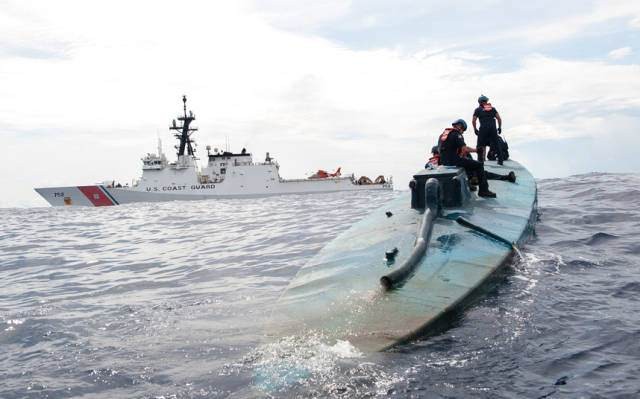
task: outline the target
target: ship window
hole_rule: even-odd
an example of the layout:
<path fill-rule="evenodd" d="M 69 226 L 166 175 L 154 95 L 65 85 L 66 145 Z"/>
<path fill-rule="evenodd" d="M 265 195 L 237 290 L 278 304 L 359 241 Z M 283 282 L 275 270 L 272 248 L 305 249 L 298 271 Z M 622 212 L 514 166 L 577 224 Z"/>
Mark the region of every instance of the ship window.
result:
<path fill-rule="evenodd" d="M 225 168 L 221 168 L 220 171 L 221 174 L 225 174 L 226 173 L 226 169 Z"/>

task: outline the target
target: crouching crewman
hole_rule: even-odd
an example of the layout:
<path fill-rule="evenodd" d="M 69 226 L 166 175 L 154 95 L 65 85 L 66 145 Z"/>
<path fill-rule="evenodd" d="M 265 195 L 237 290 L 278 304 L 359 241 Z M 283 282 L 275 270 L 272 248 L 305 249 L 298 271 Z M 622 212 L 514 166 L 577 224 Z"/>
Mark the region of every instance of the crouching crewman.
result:
<path fill-rule="evenodd" d="M 497 195 L 489 190 L 486 174 L 482 163 L 466 157 L 466 153 L 477 152 L 475 148 L 467 147 L 462 135 L 467 129 L 467 123 L 462 119 L 458 119 L 452 123 L 452 128 L 447 128 L 439 137 L 438 143 L 441 165 L 450 166 L 464 167 L 468 176 L 477 175 L 479 180 L 479 188 L 478 195 L 482 197 L 495 198 Z"/>

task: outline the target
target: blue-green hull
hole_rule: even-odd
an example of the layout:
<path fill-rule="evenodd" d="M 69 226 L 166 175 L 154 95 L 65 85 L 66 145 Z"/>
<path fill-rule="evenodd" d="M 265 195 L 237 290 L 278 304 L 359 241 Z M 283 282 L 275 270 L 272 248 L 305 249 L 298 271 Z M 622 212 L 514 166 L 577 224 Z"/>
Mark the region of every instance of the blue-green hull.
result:
<path fill-rule="evenodd" d="M 520 243 L 527 237 L 535 222 L 537 197 L 535 180 L 525 168 L 513 161 L 506 161 L 503 168 L 487 162 L 487 170 L 504 174 L 511 170 L 516 172 L 517 180 L 515 184 L 504 181 L 490 181 L 492 190 L 499 196 L 495 199 L 481 199 L 474 194 L 468 204 L 458 209 L 445 209 L 443 216 L 436 220 L 428 249 L 412 277 L 397 289 L 386 291 L 380 284 L 379 279 L 402 263 L 414 246 L 422 212 L 410 208 L 409 194 L 402 195 L 354 225 L 325 247 L 301 269 L 277 303 L 271 330 L 273 335 L 287 335 L 314 332 L 322 334 L 330 340 L 347 340 L 364 351 L 382 350 L 439 329 L 451 313 L 459 309 L 512 256 L 512 248 L 460 225 L 455 220 L 459 215 L 515 243 Z M 399 250 L 394 263 L 389 265 L 385 259 L 385 252 L 394 248 Z M 392 212 L 394 216 L 386 217 L 386 211 Z"/>

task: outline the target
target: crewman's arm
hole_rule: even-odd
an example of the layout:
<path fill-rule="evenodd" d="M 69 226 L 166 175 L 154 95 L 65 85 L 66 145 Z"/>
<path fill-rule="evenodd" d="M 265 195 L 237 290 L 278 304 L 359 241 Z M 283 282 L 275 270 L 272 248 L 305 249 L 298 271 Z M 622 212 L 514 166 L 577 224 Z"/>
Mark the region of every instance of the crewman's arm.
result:
<path fill-rule="evenodd" d="M 468 153 L 477 152 L 477 149 L 475 148 L 469 147 L 465 145 L 465 146 L 462 147 L 462 152 L 464 153 Z"/>
<path fill-rule="evenodd" d="M 498 123 L 498 128 L 501 133 L 502 120 L 498 112 L 496 112 L 496 114 L 495 118 L 497 119 Z"/>
<path fill-rule="evenodd" d="M 466 144 L 461 133 L 459 133 L 455 138 L 455 147 L 459 149 L 460 153 L 464 154 L 466 153 L 473 152 L 477 152 L 475 148 L 469 147 Z"/>
<path fill-rule="evenodd" d="M 474 114 L 472 120 L 472 124 L 474 131 L 476 135 L 478 134 L 478 130 L 476 126 L 477 116 L 474 112 Z"/>

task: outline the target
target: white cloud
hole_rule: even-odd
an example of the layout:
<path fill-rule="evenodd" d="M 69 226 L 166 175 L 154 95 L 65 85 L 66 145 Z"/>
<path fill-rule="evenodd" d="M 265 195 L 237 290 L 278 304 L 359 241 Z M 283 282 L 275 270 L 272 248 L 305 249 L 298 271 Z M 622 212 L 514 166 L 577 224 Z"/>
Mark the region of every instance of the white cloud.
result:
<path fill-rule="evenodd" d="M 219 145 L 228 134 L 234 147 L 246 146 L 258 155 L 268 151 L 280 159 L 283 176 L 296 177 L 314 169 L 339 166 L 363 174 L 392 173 L 403 188 L 403 178 L 419 167 L 438 134 L 452 120 L 462 116 L 469 119 L 477 96 L 482 92 L 490 96 L 505 120 L 505 132 L 513 146 L 523 145 L 536 140 L 599 136 L 610 127 L 601 115 L 640 109 L 640 68 L 636 65 L 612 65 L 596 62 L 561 61 L 540 55 L 527 56 L 519 69 L 508 73 L 493 73 L 474 62 L 481 54 L 437 52 L 407 55 L 393 50 L 352 51 L 323 39 L 277 30 L 243 4 L 188 2 L 189 23 L 183 25 L 174 8 L 161 3 L 111 2 L 102 6 L 80 2 L 35 3 L 27 16 L 3 15 L 16 28 L 3 31 L 5 40 L 19 41 L 37 23 L 42 36 L 28 39 L 35 47 L 46 41 L 66 43 L 65 58 L 6 57 L 0 65 L 0 135 L 6 154 L 0 170 L 0 186 L 15 188 L 2 199 L 6 204 L 31 203 L 36 197 L 30 188 L 37 185 L 90 183 L 110 178 L 127 181 L 139 174 L 139 156 L 154 149 L 157 130 L 165 139 L 165 148 L 169 148 L 167 125 L 181 107 L 180 94 L 189 94 L 190 106 L 198 116 L 198 143 Z M 639 118 L 623 120 L 630 128 Z"/>
<path fill-rule="evenodd" d="M 609 58 L 616 60 L 624 58 L 633 53 L 631 52 L 633 52 L 631 47 L 622 47 L 613 50 L 608 53 Z"/>
<path fill-rule="evenodd" d="M 479 53 L 480 52 L 466 51 L 455 51 L 448 53 L 453 57 L 472 62 L 477 61 L 485 61 L 493 58 L 491 55 Z"/>
<path fill-rule="evenodd" d="M 362 27 L 365 28 L 369 29 L 375 27 L 379 22 L 379 17 L 375 15 L 368 15 L 363 18 L 362 19 Z"/>
<path fill-rule="evenodd" d="M 269 22 L 286 29 L 311 29 L 330 22 L 346 15 L 349 11 L 351 7 L 351 0 L 326 0 L 320 1 L 302 2 L 298 0 L 254 0 L 251 3 L 261 17 L 266 18 Z"/>
<path fill-rule="evenodd" d="M 504 32 L 494 36 L 502 41 L 506 39 L 525 39 L 528 43 L 538 44 L 551 43 L 560 41 L 575 37 L 582 33 L 589 28 L 601 23 L 621 18 L 630 19 L 631 26 L 637 26 L 636 21 L 640 21 L 640 2 L 636 1 L 620 0 L 598 0 L 592 8 L 586 10 L 582 13 L 573 15 L 567 15 L 554 21 L 538 23 L 533 18 L 531 23 L 520 28 Z M 494 39 L 484 39 L 482 40 L 489 41 Z"/>
<path fill-rule="evenodd" d="M 331 32 L 339 31 L 343 32 L 369 30 L 373 27 L 386 28 L 383 33 L 392 35 L 402 31 L 403 23 L 413 21 L 420 15 L 428 26 L 430 18 L 457 18 L 462 25 L 475 23 L 468 18 L 473 18 L 474 12 L 496 8 L 496 19 L 509 20 L 509 8 L 500 4 L 501 0 L 474 1 L 452 7 L 443 6 L 441 2 L 426 0 L 419 1 L 405 0 L 393 2 L 375 1 L 330 0 L 321 2 L 303 2 L 292 0 L 267 0 L 253 2 L 259 14 L 275 26 L 300 32 L 318 32 L 324 29 Z M 527 45 L 542 45 L 561 41 L 579 36 L 589 29 L 605 22 L 617 23 L 617 19 L 627 19 L 631 27 L 640 27 L 640 2 L 625 0 L 597 0 L 583 1 L 577 0 L 567 2 L 558 7 L 558 12 L 544 12 L 539 15 L 531 15 L 527 22 L 515 27 L 510 23 L 498 24 L 494 27 L 486 29 L 493 34 L 478 35 L 474 37 L 465 37 L 464 43 L 459 42 L 460 38 L 455 31 L 439 39 L 438 46 L 446 48 L 464 46 L 471 49 L 480 44 L 497 42 L 503 43 L 507 40 L 524 40 Z M 414 32 L 417 41 L 421 36 L 421 30 Z M 502 24 L 511 28 L 501 28 Z"/>

